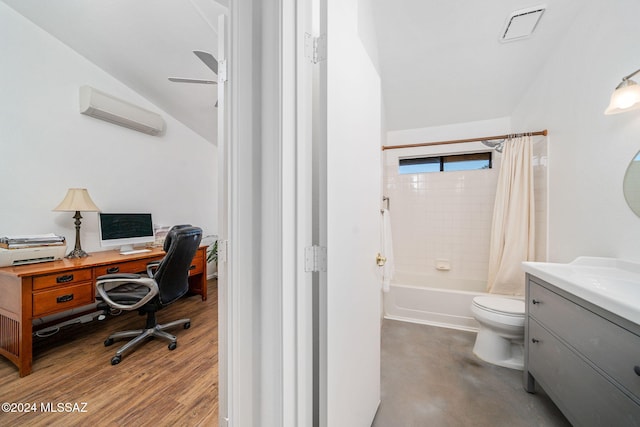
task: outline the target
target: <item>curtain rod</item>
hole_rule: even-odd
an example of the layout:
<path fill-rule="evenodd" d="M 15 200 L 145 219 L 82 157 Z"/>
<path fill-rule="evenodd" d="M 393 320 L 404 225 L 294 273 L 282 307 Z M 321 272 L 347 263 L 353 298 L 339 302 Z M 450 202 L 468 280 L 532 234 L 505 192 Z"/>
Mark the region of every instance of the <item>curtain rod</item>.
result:
<path fill-rule="evenodd" d="M 533 132 L 525 133 L 511 134 L 501 135 L 486 137 L 481 137 L 465 139 L 421 143 L 400 145 L 386 146 L 382 146 L 382 150 L 406 148 L 422 147 L 426 146 L 441 145 L 451 144 L 480 141 L 484 140 L 488 140 L 505 139 L 516 136 L 516 137 L 529 135 L 534 136 L 538 135 L 547 136 L 547 130 Z"/>

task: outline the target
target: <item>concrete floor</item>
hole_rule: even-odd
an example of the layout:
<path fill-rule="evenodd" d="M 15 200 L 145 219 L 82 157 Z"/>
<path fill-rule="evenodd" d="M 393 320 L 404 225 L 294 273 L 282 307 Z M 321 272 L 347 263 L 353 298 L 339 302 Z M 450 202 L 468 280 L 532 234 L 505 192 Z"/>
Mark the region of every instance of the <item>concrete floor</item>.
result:
<path fill-rule="evenodd" d="M 393 427 L 488 426 L 492 427 L 547 426 L 570 426 L 568 422 L 557 408 L 542 391 L 531 395 L 522 388 L 522 372 L 488 364 L 477 358 L 472 352 L 476 333 L 389 320 L 384 319 L 382 330 L 381 377 L 381 403 L 372 427 Z"/>

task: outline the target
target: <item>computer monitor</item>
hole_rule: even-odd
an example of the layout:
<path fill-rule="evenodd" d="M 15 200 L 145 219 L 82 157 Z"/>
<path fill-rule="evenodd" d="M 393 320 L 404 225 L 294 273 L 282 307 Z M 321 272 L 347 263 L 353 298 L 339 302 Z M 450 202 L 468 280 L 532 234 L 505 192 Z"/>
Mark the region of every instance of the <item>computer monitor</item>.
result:
<path fill-rule="evenodd" d="M 131 252 L 134 245 L 140 245 L 148 243 L 153 243 L 155 239 L 151 213 L 105 213 L 99 212 L 100 241 L 101 247 L 113 247 L 120 246 L 120 253 Z"/>

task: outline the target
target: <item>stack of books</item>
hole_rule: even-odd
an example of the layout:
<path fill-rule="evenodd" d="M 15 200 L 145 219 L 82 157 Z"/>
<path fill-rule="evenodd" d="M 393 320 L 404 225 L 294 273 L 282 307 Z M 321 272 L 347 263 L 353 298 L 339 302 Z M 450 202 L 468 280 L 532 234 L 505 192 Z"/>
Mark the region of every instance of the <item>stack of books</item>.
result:
<path fill-rule="evenodd" d="M 47 246 L 59 246 L 66 245 L 65 239 L 63 236 L 59 236 L 52 233 L 47 234 L 33 235 L 8 236 L 0 237 L 0 248 L 9 249 L 17 249 L 38 247 Z"/>

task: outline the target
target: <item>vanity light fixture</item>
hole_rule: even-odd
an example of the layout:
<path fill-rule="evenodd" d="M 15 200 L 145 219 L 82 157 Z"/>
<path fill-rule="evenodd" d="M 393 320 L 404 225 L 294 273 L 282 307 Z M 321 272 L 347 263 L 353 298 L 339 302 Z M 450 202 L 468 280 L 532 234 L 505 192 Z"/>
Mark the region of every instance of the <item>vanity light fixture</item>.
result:
<path fill-rule="evenodd" d="M 617 86 L 611 97 L 610 103 L 604 114 L 608 115 L 612 114 L 616 114 L 640 108 L 640 86 L 630 78 L 640 73 L 640 68 L 634 72 L 622 78 L 622 82 Z"/>

